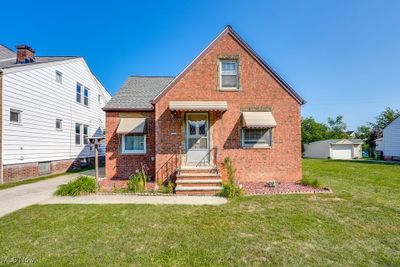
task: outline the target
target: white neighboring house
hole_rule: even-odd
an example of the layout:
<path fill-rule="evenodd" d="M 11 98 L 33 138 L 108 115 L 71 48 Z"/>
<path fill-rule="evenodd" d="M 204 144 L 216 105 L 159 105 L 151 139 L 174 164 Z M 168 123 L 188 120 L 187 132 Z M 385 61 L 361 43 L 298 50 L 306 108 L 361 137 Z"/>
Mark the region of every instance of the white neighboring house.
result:
<path fill-rule="evenodd" d="M 0 173 L 2 181 L 11 181 L 56 172 L 63 172 L 69 168 L 91 160 L 94 156 L 93 148 L 88 144 L 88 138 L 94 136 L 102 136 L 105 125 L 105 114 L 101 108 L 111 99 L 110 95 L 92 73 L 82 57 L 37 57 L 33 49 L 25 45 L 17 46 L 17 53 L 1 45 L 0 46 L 0 89 L 2 93 L 0 100 L 2 114 L 0 123 L 1 131 L 1 152 Z M 101 156 L 104 156 L 105 149 L 103 145 L 99 151 Z"/>
<path fill-rule="evenodd" d="M 320 158 L 343 159 L 357 159 L 362 157 L 362 147 L 363 141 L 359 139 L 332 139 L 330 140 L 324 140 L 313 142 L 308 144 L 304 144 L 304 151 L 303 156 L 306 158 Z"/>
<path fill-rule="evenodd" d="M 385 160 L 400 160 L 400 117 L 398 117 L 383 130 L 383 152 Z"/>

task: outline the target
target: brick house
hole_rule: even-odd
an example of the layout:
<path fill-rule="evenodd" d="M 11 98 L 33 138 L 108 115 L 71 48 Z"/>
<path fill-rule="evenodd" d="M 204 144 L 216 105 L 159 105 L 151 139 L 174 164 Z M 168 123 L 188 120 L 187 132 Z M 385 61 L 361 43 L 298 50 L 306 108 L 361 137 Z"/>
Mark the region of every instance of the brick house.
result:
<path fill-rule="evenodd" d="M 176 77 L 130 77 L 115 96 L 103 107 L 106 112 L 106 179 L 127 178 L 144 163 L 149 167 L 149 175 L 161 180 L 176 176 L 176 192 L 181 194 L 212 193 L 219 190 L 221 180 L 226 179 L 223 164 L 224 158 L 228 156 L 232 159 L 237 170 L 236 175 L 239 182 L 252 181 L 298 181 L 301 177 L 301 105 L 306 102 L 262 59 L 248 45 L 229 25 Z"/>

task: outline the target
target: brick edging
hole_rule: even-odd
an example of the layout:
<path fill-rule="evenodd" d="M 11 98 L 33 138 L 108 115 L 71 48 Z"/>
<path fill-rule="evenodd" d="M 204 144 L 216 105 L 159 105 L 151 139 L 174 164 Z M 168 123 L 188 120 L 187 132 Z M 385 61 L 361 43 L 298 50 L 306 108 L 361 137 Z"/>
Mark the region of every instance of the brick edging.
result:
<path fill-rule="evenodd" d="M 280 192 L 271 192 L 253 193 L 245 193 L 245 196 L 263 195 L 286 195 L 303 194 L 329 194 L 334 192 L 330 189 L 329 190 L 319 191 L 302 191 L 296 190 L 298 191 Z"/>

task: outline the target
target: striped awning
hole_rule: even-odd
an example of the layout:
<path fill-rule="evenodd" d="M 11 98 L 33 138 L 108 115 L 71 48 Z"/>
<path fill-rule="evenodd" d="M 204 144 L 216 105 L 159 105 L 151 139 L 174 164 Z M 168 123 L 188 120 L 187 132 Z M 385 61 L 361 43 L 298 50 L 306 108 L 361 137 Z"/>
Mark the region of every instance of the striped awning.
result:
<path fill-rule="evenodd" d="M 169 104 L 169 109 L 172 111 L 226 111 L 228 106 L 227 102 L 225 101 L 170 101 Z"/>
<path fill-rule="evenodd" d="M 243 112 L 242 114 L 243 122 L 243 126 L 246 128 L 267 128 L 276 127 L 276 122 L 271 112 Z"/>
<path fill-rule="evenodd" d="M 136 134 L 145 133 L 146 129 L 145 124 L 146 126 L 146 118 L 121 118 L 120 121 L 117 131 L 118 134 Z"/>

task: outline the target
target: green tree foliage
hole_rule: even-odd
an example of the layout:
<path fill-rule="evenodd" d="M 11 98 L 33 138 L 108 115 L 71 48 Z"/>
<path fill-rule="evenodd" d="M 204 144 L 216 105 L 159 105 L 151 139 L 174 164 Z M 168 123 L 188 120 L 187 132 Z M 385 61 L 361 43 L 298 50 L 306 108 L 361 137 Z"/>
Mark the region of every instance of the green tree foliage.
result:
<path fill-rule="evenodd" d="M 400 117 L 400 111 L 396 109 L 393 109 L 389 107 L 387 107 L 384 111 L 379 114 L 375 119 L 375 122 L 371 122 L 367 123 L 373 128 L 376 128 L 382 130 L 385 128 L 392 122 L 397 118 Z"/>
<path fill-rule="evenodd" d="M 344 122 L 344 117 L 341 115 L 334 118 L 328 118 L 328 125 L 321 123 L 317 122 L 313 117 L 303 118 L 301 126 L 302 136 L 302 143 L 309 143 L 321 140 L 332 139 L 336 139 L 349 138 L 349 136 L 346 132 L 346 125 Z"/>
<path fill-rule="evenodd" d="M 328 118 L 329 132 L 329 139 L 338 139 L 349 138 L 349 136 L 346 132 L 347 127 L 344 121 L 344 116 L 342 115 L 340 115 L 335 118 Z"/>
<path fill-rule="evenodd" d="M 329 128 L 325 124 L 317 122 L 313 117 L 302 118 L 301 128 L 302 136 L 302 143 L 310 143 L 316 141 L 323 140 L 328 138 L 328 134 Z"/>

